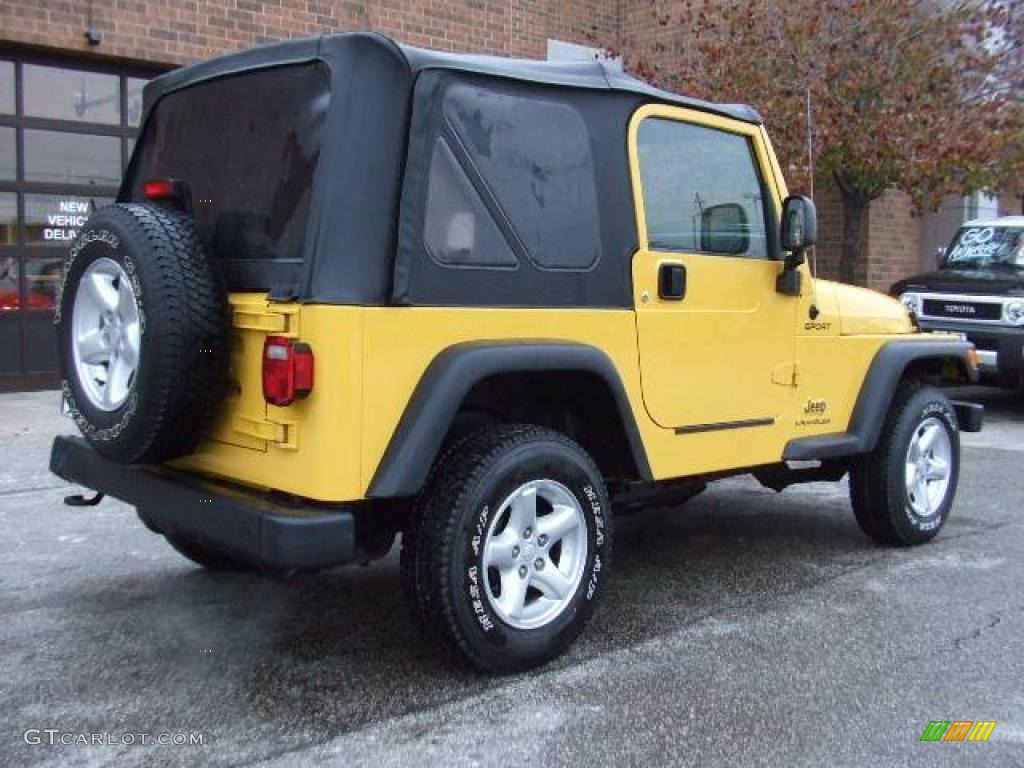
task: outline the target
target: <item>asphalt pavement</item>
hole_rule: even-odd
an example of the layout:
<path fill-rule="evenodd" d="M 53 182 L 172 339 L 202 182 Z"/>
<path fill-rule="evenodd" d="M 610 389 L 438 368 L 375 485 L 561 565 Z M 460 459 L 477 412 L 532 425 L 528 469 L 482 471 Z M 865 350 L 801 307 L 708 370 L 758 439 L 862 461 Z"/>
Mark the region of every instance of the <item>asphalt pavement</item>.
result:
<path fill-rule="evenodd" d="M 1024 396 L 979 388 L 967 392 L 988 405 L 988 427 L 978 435 L 965 435 L 960 491 L 950 521 L 934 543 L 905 551 L 878 548 L 859 532 L 850 511 L 845 484 L 807 484 L 777 494 L 744 477 L 719 482 L 680 509 L 653 509 L 617 521 L 613 572 L 602 605 L 580 641 L 555 664 L 521 677 L 491 679 L 465 670 L 425 644 L 406 615 L 395 553 L 382 562 L 281 581 L 205 572 L 185 560 L 139 522 L 132 509 L 109 499 L 96 508 L 70 508 L 60 502 L 71 489 L 46 471 L 49 442 L 74 426 L 58 416 L 55 392 L 0 395 L 0 766 L 306 765 L 701 765 L 857 766 L 1024 765 Z M 921 743 L 920 737 L 931 720 L 994 720 L 998 725 L 985 743 Z M 154 745 L 157 738 L 203 742 Z"/>

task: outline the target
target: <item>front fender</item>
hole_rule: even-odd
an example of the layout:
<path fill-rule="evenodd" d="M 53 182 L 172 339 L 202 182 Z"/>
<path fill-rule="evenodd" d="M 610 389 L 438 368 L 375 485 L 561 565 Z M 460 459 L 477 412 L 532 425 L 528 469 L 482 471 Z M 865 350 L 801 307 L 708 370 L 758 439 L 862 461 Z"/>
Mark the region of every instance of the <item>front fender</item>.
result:
<path fill-rule="evenodd" d="M 911 364 L 921 361 L 940 361 L 954 360 L 960 365 L 970 381 L 977 381 L 978 372 L 968 356 L 972 346 L 969 342 L 953 340 L 924 340 L 914 339 L 888 341 L 877 353 L 866 375 L 855 405 L 847 432 L 801 438 L 790 441 L 786 446 L 783 455 L 784 460 L 819 460 L 866 453 L 874 449 L 897 387 L 905 372 Z"/>

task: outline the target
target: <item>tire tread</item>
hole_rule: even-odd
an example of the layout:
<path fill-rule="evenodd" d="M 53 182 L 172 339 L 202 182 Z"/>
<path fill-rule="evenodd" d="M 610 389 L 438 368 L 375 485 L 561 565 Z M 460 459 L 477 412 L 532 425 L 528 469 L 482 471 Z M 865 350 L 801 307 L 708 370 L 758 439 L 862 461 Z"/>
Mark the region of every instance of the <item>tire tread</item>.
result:
<path fill-rule="evenodd" d="M 140 408 L 144 410 L 140 434 L 129 440 L 89 440 L 105 456 L 124 463 L 163 462 L 189 453 L 209 431 L 224 397 L 228 378 L 231 335 L 226 291 L 219 270 L 206 250 L 192 217 L 168 207 L 135 203 L 119 203 L 96 212 L 85 228 L 102 227 L 106 220 L 129 233 L 143 252 L 131 254 L 135 260 L 145 259 L 148 282 L 143 298 L 147 327 L 158 326 L 160 331 L 158 359 L 147 362 L 144 349 L 140 365 L 153 365 L 157 369 Z M 63 360 L 64 377 L 74 376 L 74 365 Z"/>
<path fill-rule="evenodd" d="M 903 468 L 905 446 L 896 438 L 907 412 L 915 407 L 921 393 L 934 391 L 937 398 L 945 398 L 940 392 L 915 379 L 903 379 L 895 393 L 874 450 L 854 461 L 850 473 L 850 499 L 855 518 L 864 533 L 881 545 L 897 547 L 908 546 L 930 539 L 939 530 L 922 537 L 910 537 L 896 526 L 896 517 L 903 511 L 894 509 L 890 493 L 893 468 Z"/>
<path fill-rule="evenodd" d="M 430 638 L 450 651 L 465 657 L 477 668 L 502 673 L 520 671 L 525 668 L 514 663 L 496 662 L 479 654 L 466 640 L 460 631 L 455 613 L 455 596 L 447 586 L 447 569 L 454 555 L 453 548 L 460 519 L 457 513 L 466 504 L 468 496 L 486 471 L 502 454 L 521 445 L 538 440 L 548 440 L 561 443 L 575 452 L 585 461 L 592 477 L 601 478 L 598 468 L 580 446 L 565 435 L 544 427 L 527 424 L 486 426 L 456 441 L 434 465 L 413 510 L 408 543 L 403 538 L 402 571 L 405 590 L 417 622 Z M 551 648 L 542 664 L 562 651 L 565 645 Z M 605 535 L 611 536 L 610 524 Z"/>

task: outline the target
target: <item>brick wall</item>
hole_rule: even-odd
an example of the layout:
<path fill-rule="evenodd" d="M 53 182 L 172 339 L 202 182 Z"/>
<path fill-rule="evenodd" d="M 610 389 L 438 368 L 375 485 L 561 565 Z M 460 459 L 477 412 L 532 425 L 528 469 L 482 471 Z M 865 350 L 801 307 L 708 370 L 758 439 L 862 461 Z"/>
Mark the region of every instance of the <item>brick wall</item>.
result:
<path fill-rule="evenodd" d="M 819 277 L 832 280 L 838 279 L 842 244 L 843 213 L 839 194 L 836 186 L 825 178 L 815 181 L 814 199 L 818 215 L 818 229 L 819 241 L 813 254 L 816 273 Z"/>
<path fill-rule="evenodd" d="M 685 56 L 687 51 L 670 29 L 658 25 L 652 9 L 671 11 L 676 0 L 410 0 L 93 0 L 0 0 L 0 48 L 4 40 L 162 64 L 182 64 L 258 44 L 286 38 L 357 29 L 376 29 L 408 43 L 441 49 L 543 58 L 548 38 L 618 48 L 626 40 L 662 41 L 667 47 L 660 57 Z M 870 211 L 865 234 L 867 259 L 858 267 L 858 280 L 883 291 L 896 278 L 918 271 L 920 223 L 912 217 L 906 197 L 892 191 Z M 817 250 L 818 272 L 823 277 L 837 278 L 842 229 L 842 214 L 836 189 L 825 181 L 816 188 L 822 241 Z M 102 45 L 90 48 L 83 35 L 90 26 L 103 33 Z"/>
<path fill-rule="evenodd" d="M 893 282 L 922 270 L 920 252 L 921 221 L 914 213 L 909 196 L 897 190 L 890 190 L 872 204 L 867 214 L 862 235 L 862 256 L 856 271 L 858 283 L 886 293 Z M 817 276 L 835 281 L 839 279 L 844 218 L 839 191 L 829 179 L 820 179 L 815 183 L 815 201 L 818 213 L 819 243 L 816 249 Z"/>
<path fill-rule="evenodd" d="M 1024 189 L 1013 189 L 1008 187 L 1000 192 L 999 196 L 998 211 L 998 216 L 1015 216 L 1024 215 Z"/>
<path fill-rule="evenodd" d="M 873 203 L 868 213 L 867 234 L 867 268 L 865 285 L 871 288 L 886 292 L 895 281 L 920 271 L 920 219 L 915 214 L 909 196 L 897 190 L 889 190 Z"/>
<path fill-rule="evenodd" d="M 265 42 L 344 30 L 375 29 L 412 44 L 441 49 L 543 58 L 548 37 L 590 44 L 614 45 L 618 29 L 618 3 L 593 0 L 379 0 L 370 3 L 345 0 L 91 0 L 4 0 L 0 5 L 0 39 L 157 63 L 182 64 Z M 103 34 L 101 46 L 89 47 L 83 33 L 91 26 Z"/>
<path fill-rule="evenodd" d="M 618 45 L 620 28 L 619 9 L 620 2 L 613 0 L 531 0 L 511 0 L 511 33 L 508 53 L 513 56 L 533 58 L 545 58 L 547 39 L 552 38 L 589 45 L 613 47 Z"/>

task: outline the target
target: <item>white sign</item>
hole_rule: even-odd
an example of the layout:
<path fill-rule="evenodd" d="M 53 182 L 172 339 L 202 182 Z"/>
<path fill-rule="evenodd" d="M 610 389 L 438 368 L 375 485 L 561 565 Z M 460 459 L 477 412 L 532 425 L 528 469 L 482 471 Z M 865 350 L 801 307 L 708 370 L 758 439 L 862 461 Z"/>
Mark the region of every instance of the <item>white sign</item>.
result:
<path fill-rule="evenodd" d="M 87 220 L 90 207 L 88 202 L 76 200 L 59 200 L 58 212 L 47 214 L 47 226 L 43 231 L 44 240 L 60 242 L 74 240 Z"/>

